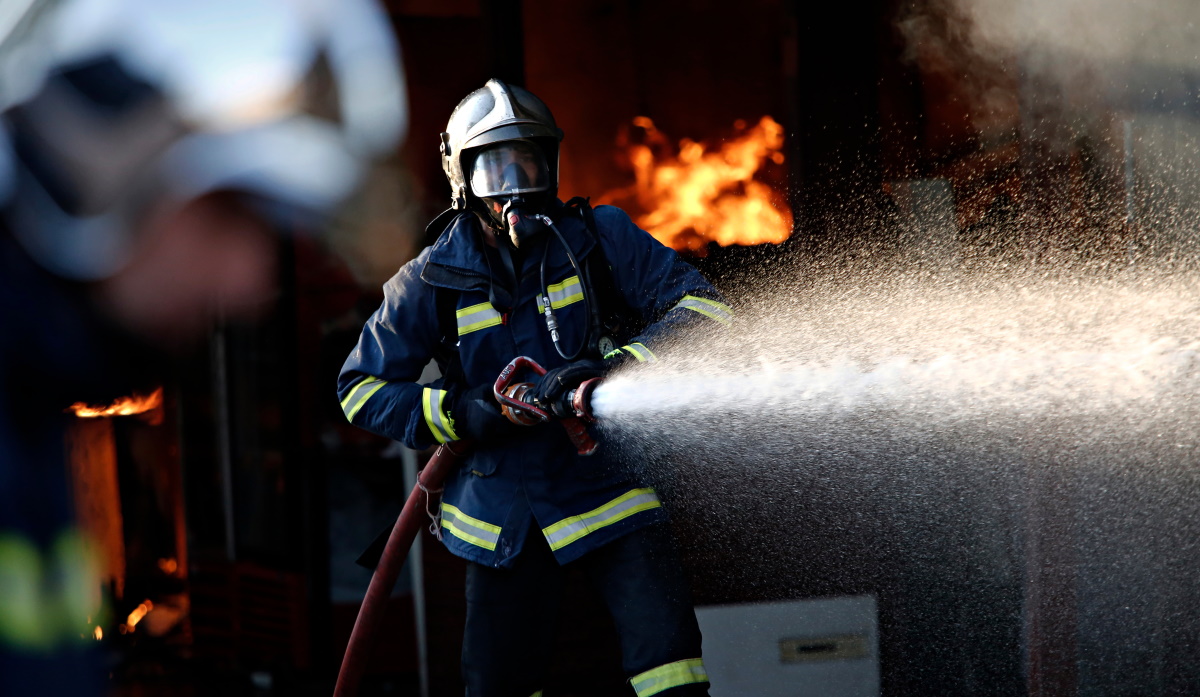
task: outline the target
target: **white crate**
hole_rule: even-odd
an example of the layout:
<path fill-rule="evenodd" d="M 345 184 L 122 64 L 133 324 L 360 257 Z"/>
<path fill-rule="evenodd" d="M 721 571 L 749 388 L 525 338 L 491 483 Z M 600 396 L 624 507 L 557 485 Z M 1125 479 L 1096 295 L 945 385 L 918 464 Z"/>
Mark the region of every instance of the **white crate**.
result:
<path fill-rule="evenodd" d="M 877 608 L 875 597 L 867 595 L 764 603 L 697 607 L 697 615 L 703 635 L 704 660 L 712 684 L 711 697 L 878 697 L 880 690 Z"/>

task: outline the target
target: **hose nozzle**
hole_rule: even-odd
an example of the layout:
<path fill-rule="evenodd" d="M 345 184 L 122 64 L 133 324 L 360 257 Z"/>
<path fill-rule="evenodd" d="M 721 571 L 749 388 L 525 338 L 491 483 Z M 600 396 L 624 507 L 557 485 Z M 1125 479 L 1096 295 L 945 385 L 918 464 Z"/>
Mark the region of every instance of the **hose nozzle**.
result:
<path fill-rule="evenodd" d="M 591 409 L 591 398 L 594 391 L 603 378 L 597 377 L 583 381 L 576 389 L 569 392 L 567 398 L 572 414 L 576 417 L 588 423 L 595 423 L 596 419 Z"/>
<path fill-rule="evenodd" d="M 547 371 L 529 357 L 522 356 L 514 359 L 501 372 L 494 386 L 494 394 L 504 416 L 515 424 L 529 426 L 548 421 L 552 418 L 560 421 L 580 455 L 591 455 L 598 445 L 587 429 L 587 424 L 595 421 L 590 409 L 590 397 L 601 378 L 593 378 L 583 382 L 575 389 L 568 392 L 558 404 L 542 405 L 533 400 L 533 383 L 513 381 L 519 369 L 526 368 L 539 375 L 544 375 Z"/>

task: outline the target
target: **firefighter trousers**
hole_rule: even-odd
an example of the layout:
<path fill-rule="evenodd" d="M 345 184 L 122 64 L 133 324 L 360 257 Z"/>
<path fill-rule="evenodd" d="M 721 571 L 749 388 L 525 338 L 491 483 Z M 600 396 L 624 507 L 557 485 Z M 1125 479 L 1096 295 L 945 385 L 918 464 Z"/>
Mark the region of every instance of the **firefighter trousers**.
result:
<path fill-rule="evenodd" d="M 667 525 L 659 524 L 635 531 L 581 557 L 568 566 L 580 568 L 602 598 L 615 623 L 620 640 L 623 669 L 639 690 L 627 689 L 628 696 L 707 697 L 708 689 L 700 663 L 701 639 L 686 578 Z M 462 662 L 467 697 L 529 697 L 540 694 L 557 627 L 556 622 L 566 571 L 554 558 L 540 531 L 535 528 L 512 569 L 496 569 L 468 561 L 466 583 L 467 613 Z M 642 676 L 674 675 L 666 681 L 645 680 Z"/>

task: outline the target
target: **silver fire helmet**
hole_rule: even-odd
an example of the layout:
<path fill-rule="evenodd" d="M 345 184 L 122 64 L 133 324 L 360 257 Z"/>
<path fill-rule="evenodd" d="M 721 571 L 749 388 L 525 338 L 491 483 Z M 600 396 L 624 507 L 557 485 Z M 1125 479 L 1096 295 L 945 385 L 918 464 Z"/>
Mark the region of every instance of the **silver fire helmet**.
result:
<path fill-rule="evenodd" d="M 556 125 L 552 113 L 540 99 L 525 89 L 492 78 L 483 87 L 472 92 L 455 108 L 441 137 L 442 167 L 452 189 L 452 206 L 457 209 L 466 209 L 472 201 L 479 202 L 480 198 L 469 185 L 468 177 L 476 156 L 484 146 L 507 141 L 526 141 L 540 148 L 546 167 L 546 190 L 551 196 L 556 193 L 558 184 L 558 150 L 564 133 Z M 477 203 L 472 208 L 482 207 Z"/>

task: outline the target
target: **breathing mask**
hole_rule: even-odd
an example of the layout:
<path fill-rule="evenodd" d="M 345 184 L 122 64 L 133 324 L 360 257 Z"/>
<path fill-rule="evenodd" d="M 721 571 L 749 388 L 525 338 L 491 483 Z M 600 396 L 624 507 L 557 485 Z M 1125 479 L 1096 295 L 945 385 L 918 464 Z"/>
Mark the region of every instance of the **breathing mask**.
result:
<path fill-rule="evenodd" d="M 470 179 L 471 192 L 483 202 L 494 228 L 498 234 L 506 232 L 513 247 L 520 248 L 522 244 L 539 235 L 546 227 L 534 217 L 544 211 L 550 187 L 548 167 L 542 149 L 530 141 L 515 140 L 499 142 L 479 152 L 472 167 Z"/>

